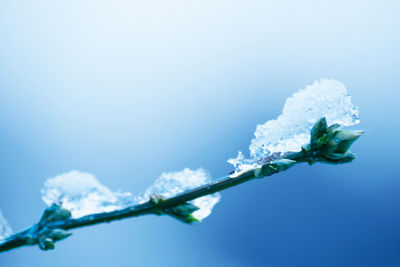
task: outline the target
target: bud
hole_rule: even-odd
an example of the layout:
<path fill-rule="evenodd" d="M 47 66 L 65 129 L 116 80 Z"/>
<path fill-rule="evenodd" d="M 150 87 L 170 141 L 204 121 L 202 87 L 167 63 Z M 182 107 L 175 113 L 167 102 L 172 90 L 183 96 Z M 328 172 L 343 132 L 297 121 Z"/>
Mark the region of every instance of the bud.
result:
<path fill-rule="evenodd" d="M 355 159 L 355 155 L 348 151 L 352 144 L 362 135 L 364 131 L 354 130 L 342 130 L 340 124 L 334 124 L 326 128 L 326 120 L 323 118 L 316 123 L 311 131 L 311 138 L 310 143 L 301 147 L 301 151 L 304 157 L 304 161 L 308 162 L 311 165 L 317 162 L 323 162 L 336 164 L 350 162 Z"/>
<path fill-rule="evenodd" d="M 71 212 L 67 209 L 63 208 L 59 205 L 55 203 L 53 203 L 50 207 L 46 208 L 40 220 L 40 222 L 51 221 L 65 220 L 71 217 Z"/>
<path fill-rule="evenodd" d="M 311 135 L 310 142 L 311 144 L 314 143 L 321 137 L 325 134 L 328 133 L 327 128 L 327 122 L 325 117 L 323 117 L 316 122 L 311 131 Z"/>
<path fill-rule="evenodd" d="M 201 222 L 201 219 L 196 218 L 193 214 L 189 214 L 191 215 L 188 215 L 185 221 L 186 223 L 190 224 L 194 222 Z"/>
<path fill-rule="evenodd" d="M 295 163 L 296 165 L 296 161 L 288 159 L 282 158 L 284 159 L 279 159 L 271 162 L 272 164 L 276 164 L 278 167 L 279 171 L 283 171 L 288 169 L 294 165 Z"/>
<path fill-rule="evenodd" d="M 67 209 L 60 207 L 59 210 L 58 208 L 54 214 L 55 219 L 58 220 L 65 220 L 69 218 L 70 216 L 71 218 L 71 212 Z"/>
<path fill-rule="evenodd" d="M 340 130 L 343 127 L 339 124 L 331 124 L 333 125 L 329 126 L 327 130 L 329 135 L 333 135 L 336 131 Z"/>
<path fill-rule="evenodd" d="M 46 237 L 39 237 L 38 244 L 39 248 L 43 250 L 51 250 L 55 248 L 55 246 L 53 242 L 50 238 Z"/>
<path fill-rule="evenodd" d="M 257 178 L 263 178 L 263 177 L 272 175 L 280 171 L 282 171 L 286 170 L 291 167 L 296 163 L 296 161 L 288 159 L 282 158 L 283 159 L 278 159 L 270 162 L 270 163 L 265 164 L 258 168 L 254 169 L 254 176 Z"/>
<path fill-rule="evenodd" d="M 257 177 L 260 178 L 264 177 L 265 176 L 270 176 L 274 174 L 275 173 L 279 172 L 279 166 L 276 164 L 270 163 L 266 163 L 268 164 L 264 164 L 259 170 Z"/>
<path fill-rule="evenodd" d="M 345 153 L 350 147 L 364 132 L 365 131 L 357 130 L 340 130 L 335 133 L 333 138 L 337 144 L 337 147 L 335 151 L 337 153 Z"/>
<path fill-rule="evenodd" d="M 311 143 L 311 149 L 318 149 L 322 147 L 327 143 L 328 143 L 330 139 L 328 134 L 323 134 L 322 136 L 313 143 Z"/>
<path fill-rule="evenodd" d="M 181 221 L 186 223 L 199 222 L 199 220 L 192 215 L 192 213 L 200 209 L 200 208 L 190 203 L 185 203 L 172 207 L 163 209 L 164 213 L 165 213 Z"/>
<path fill-rule="evenodd" d="M 339 164 L 342 163 L 346 163 L 350 162 L 354 160 L 356 156 L 350 152 L 345 152 L 347 153 L 329 153 L 325 154 L 325 161 L 329 163 Z"/>
<path fill-rule="evenodd" d="M 72 233 L 70 233 L 64 230 L 60 229 L 54 229 L 50 231 L 47 236 L 53 240 L 54 241 L 58 241 L 66 238 L 72 235 Z"/>
<path fill-rule="evenodd" d="M 330 137 L 324 148 L 325 153 L 335 153 L 337 149 L 339 144 L 337 140 L 332 137 Z"/>

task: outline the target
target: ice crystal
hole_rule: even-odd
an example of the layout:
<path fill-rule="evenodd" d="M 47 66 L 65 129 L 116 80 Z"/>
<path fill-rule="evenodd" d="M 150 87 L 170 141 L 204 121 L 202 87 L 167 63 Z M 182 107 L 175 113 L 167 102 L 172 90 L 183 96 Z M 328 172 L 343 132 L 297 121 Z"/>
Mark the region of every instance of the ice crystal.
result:
<path fill-rule="evenodd" d="M 113 192 L 108 188 L 100 183 L 92 174 L 76 171 L 71 171 L 48 179 L 45 183 L 42 191 L 42 200 L 49 206 L 53 203 L 59 204 L 63 207 L 71 211 L 72 217 L 76 218 L 82 216 L 94 213 L 107 212 L 126 207 L 133 204 L 133 198 L 131 193 Z"/>
<path fill-rule="evenodd" d="M 0 209 L 0 240 L 4 239 L 11 235 L 12 234 L 12 230 L 7 221 L 4 217 Z"/>
<path fill-rule="evenodd" d="M 178 172 L 162 173 L 160 177 L 142 194 L 136 197 L 136 202 L 141 203 L 148 201 L 152 195 L 156 195 L 166 198 L 171 197 L 183 192 L 208 183 L 212 180 L 203 169 L 192 170 L 186 167 L 183 171 Z M 219 202 L 220 198 L 220 193 L 214 193 L 214 194 L 198 198 L 194 200 L 190 201 L 190 203 L 200 208 L 192 214 L 193 217 L 200 221 L 210 215 L 211 212 L 215 204 Z"/>
<path fill-rule="evenodd" d="M 234 165 L 236 171 L 240 171 L 254 167 L 267 158 L 276 156 L 286 152 L 296 152 L 301 150 L 301 146 L 309 142 L 310 136 L 310 131 L 316 121 L 322 117 L 326 117 L 328 125 L 336 123 L 346 126 L 350 126 L 359 123 L 358 112 L 358 107 L 354 106 L 351 101 L 351 97 L 348 93 L 346 88 L 341 82 L 331 79 L 321 79 L 295 93 L 287 99 L 281 115 L 275 120 L 271 120 L 262 125 L 258 125 L 254 134 L 255 138 L 251 140 L 250 151 L 251 159 L 245 159 L 241 151 L 236 159 L 228 159 L 228 162 Z"/>

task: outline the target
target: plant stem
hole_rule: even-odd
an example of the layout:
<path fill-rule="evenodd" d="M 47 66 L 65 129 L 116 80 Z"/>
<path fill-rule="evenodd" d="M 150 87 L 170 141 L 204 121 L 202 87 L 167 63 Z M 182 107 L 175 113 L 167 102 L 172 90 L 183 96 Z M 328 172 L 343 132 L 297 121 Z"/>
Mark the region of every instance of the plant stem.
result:
<path fill-rule="evenodd" d="M 256 178 L 253 169 L 239 174 L 233 175 L 228 175 L 215 180 L 210 183 L 193 189 L 156 203 L 150 201 L 118 210 L 113 211 L 87 215 L 79 218 L 71 218 L 64 220 L 51 222 L 47 223 L 45 227 L 49 229 L 62 229 L 66 230 L 88 226 L 128 218 L 151 214 L 161 215 L 160 210 L 176 206 L 203 196 L 209 195 L 232 187 Z M 29 229 L 13 235 L 0 242 L 0 252 L 6 251 L 26 245 L 27 245 L 23 237 L 29 232 Z"/>

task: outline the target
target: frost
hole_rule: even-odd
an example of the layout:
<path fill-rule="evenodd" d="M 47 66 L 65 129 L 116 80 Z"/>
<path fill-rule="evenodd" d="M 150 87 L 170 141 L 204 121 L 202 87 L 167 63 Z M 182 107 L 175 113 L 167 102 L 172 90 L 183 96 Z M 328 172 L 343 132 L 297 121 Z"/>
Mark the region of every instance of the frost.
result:
<path fill-rule="evenodd" d="M 254 160 L 252 159 L 246 159 L 241 151 L 240 152 L 239 150 L 238 155 L 236 158 L 232 158 L 228 160 L 228 163 L 232 164 L 234 167 L 236 171 L 245 171 L 251 169 L 253 169 L 255 166 L 256 165 Z"/>
<path fill-rule="evenodd" d="M 234 165 L 236 171 L 240 171 L 255 167 L 264 160 L 281 154 L 287 152 L 296 152 L 301 150 L 301 146 L 309 142 L 310 136 L 310 131 L 316 121 L 322 117 L 326 117 L 328 125 L 336 123 L 346 126 L 350 126 L 359 123 L 358 112 L 358 108 L 351 103 L 351 98 L 342 82 L 331 79 L 321 79 L 295 93 L 287 99 L 281 115 L 275 120 L 271 120 L 262 125 L 258 125 L 254 134 L 255 138 L 251 141 L 250 150 L 251 159 L 245 159 L 240 151 L 237 158 L 228 160 L 228 162 Z"/>
<path fill-rule="evenodd" d="M 160 177 L 142 194 L 136 197 L 136 202 L 141 203 L 148 201 L 152 195 L 156 195 L 166 198 L 171 197 L 183 192 L 209 183 L 211 179 L 203 169 L 192 170 L 186 167 L 183 171 L 178 172 L 162 173 Z M 200 221 L 210 215 L 215 204 L 219 202 L 220 198 L 220 194 L 215 192 L 214 194 L 198 198 L 190 202 L 188 202 L 200 208 L 191 215 Z"/>
<path fill-rule="evenodd" d="M 1 211 L 0 212 L 0 240 L 4 239 L 11 235 L 12 234 L 12 230 L 7 221 L 4 217 Z"/>
<path fill-rule="evenodd" d="M 133 198 L 131 193 L 113 192 L 108 188 L 100 183 L 92 174 L 76 171 L 71 171 L 49 179 L 45 182 L 44 187 L 41 192 L 43 201 L 49 206 L 54 202 L 71 211 L 73 217 L 75 218 L 94 213 L 108 212 L 123 208 L 133 204 Z"/>

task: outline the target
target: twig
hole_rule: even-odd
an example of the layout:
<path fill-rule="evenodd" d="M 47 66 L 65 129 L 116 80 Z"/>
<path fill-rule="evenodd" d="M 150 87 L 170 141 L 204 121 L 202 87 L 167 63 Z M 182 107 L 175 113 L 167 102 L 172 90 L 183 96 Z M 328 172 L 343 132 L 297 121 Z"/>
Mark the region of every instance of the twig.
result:
<path fill-rule="evenodd" d="M 79 218 L 71 218 L 71 212 L 55 204 L 45 210 L 39 222 L 28 229 L 15 234 L 0 242 L 0 252 L 6 251 L 28 245 L 37 245 L 44 250 L 54 249 L 54 242 L 61 240 L 71 235 L 67 230 L 117 220 L 151 214 L 162 215 L 167 214 L 189 224 L 197 220 L 190 215 L 199 208 L 187 202 L 192 200 L 224 190 L 256 178 L 262 178 L 285 170 L 298 163 L 307 162 L 311 165 L 316 162 L 321 162 L 337 164 L 351 162 L 356 156 L 348 151 L 352 143 L 364 132 L 358 131 L 341 130 L 338 124 L 327 127 L 325 117 L 316 123 L 311 131 L 310 145 L 302 147 L 302 151 L 295 153 L 286 153 L 263 163 L 254 168 L 222 177 L 207 184 L 187 191 L 170 198 L 165 199 L 160 196 L 152 196 L 150 200 L 144 203 L 113 211 L 87 215 Z"/>

